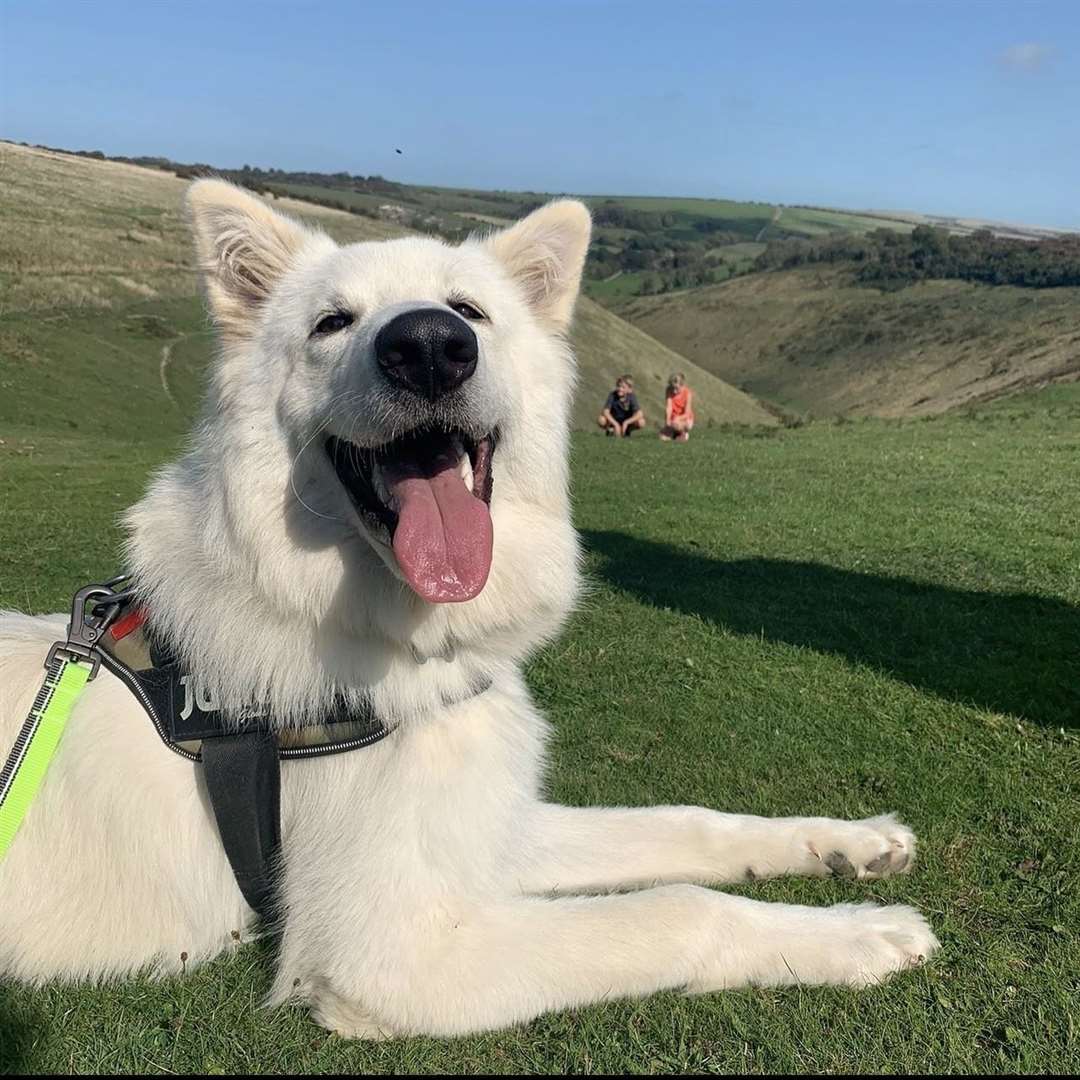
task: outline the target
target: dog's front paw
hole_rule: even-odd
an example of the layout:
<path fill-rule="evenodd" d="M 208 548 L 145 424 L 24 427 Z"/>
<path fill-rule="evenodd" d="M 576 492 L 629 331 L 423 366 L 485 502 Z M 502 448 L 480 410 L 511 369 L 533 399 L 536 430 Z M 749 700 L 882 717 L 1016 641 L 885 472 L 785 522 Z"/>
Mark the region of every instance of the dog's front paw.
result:
<path fill-rule="evenodd" d="M 825 963 L 832 976 L 824 980 L 854 987 L 864 987 L 876 985 L 892 974 L 921 965 L 939 949 L 940 945 L 925 918 L 916 909 L 903 905 L 878 906 L 865 905 L 839 905 L 827 910 L 827 914 L 836 921 L 830 933 L 823 935 L 822 944 L 835 952 Z"/>
<path fill-rule="evenodd" d="M 914 833 L 890 814 L 856 821 L 825 821 L 810 828 L 804 840 L 809 871 L 818 875 L 863 879 L 874 879 L 907 872 L 914 863 L 916 843 Z"/>
<path fill-rule="evenodd" d="M 693 993 L 745 986 L 831 985 L 858 988 L 873 986 L 898 973 L 923 965 L 940 946 L 925 918 L 915 909 L 904 905 L 842 904 L 822 909 L 751 902 L 746 923 L 730 928 L 721 952 L 686 989 Z"/>

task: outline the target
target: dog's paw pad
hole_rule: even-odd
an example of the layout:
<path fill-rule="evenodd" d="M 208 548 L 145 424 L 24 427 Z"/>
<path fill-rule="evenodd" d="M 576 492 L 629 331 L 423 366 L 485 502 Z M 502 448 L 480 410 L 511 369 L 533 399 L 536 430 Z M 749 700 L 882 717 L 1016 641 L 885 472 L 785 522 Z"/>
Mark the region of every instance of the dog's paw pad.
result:
<path fill-rule="evenodd" d="M 866 863 L 865 869 L 868 874 L 878 875 L 886 872 L 893 858 L 893 852 L 890 850 L 880 855 Z"/>
<path fill-rule="evenodd" d="M 824 860 L 826 865 L 833 874 L 840 877 L 849 878 L 854 878 L 857 874 L 855 867 L 845 854 L 840 851 L 833 851 Z"/>
<path fill-rule="evenodd" d="M 812 873 L 849 879 L 880 878 L 905 872 L 914 860 L 915 835 L 891 815 L 851 822 L 837 821 L 823 823 L 813 838 L 805 838 L 805 850 L 813 860 L 806 869 Z"/>

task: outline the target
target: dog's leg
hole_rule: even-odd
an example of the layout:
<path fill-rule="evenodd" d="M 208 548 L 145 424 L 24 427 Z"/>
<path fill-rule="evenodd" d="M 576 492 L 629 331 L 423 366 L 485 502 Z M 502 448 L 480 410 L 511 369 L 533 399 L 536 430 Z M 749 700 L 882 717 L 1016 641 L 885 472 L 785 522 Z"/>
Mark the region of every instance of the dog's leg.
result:
<path fill-rule="evenodd" d="M 636 809 L 576 808 L 542 804 L 536 807 L 532 833 L 533 846 L 524 848 L 525 865 L 519 884 L 524 893 L 567 893 L 606 890 L 671 882 L 735 882 L 789 874 L 875 878 L 906 871 L 913 864 L 915 835 L 890 815 L 850 822 L 825 818 L 770 818 L 722 813 L 698 807 L 663 807 Z"/>
<path fill-rule="evenodd" d="M 621 895 L 554 899 L 522 898 L 449 912 L 443 907 L 413 928 L 413 937 L 379 941 L 360 962 L 338 950 L 322 977 L 309 981 L 304 993 L 319 1023 L 346 1036 L 363 1037 L 415 1034 L 450 1036 L 504 1027 L 529 1020 L 544 1012 L 674 988 L 700 992 L 750 985 L 828 984 L 864 987 L 926 959 L 938 946 L 924 919 L 910 907 L 845 904 L 823 909 L 764 903 L 688 885 L 673 885 Z"/>

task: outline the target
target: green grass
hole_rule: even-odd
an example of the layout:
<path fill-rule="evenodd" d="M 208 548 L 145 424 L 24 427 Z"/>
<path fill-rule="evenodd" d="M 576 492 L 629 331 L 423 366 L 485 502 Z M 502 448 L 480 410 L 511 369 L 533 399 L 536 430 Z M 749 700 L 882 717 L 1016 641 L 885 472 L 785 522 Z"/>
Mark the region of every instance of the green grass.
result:
<path fill-rule="evenodd" d="M 0 423 L 49 431 L 55 417 L 67 430 L 140 438 L 160 433 L 163 424 L 170 432 L 183 430 L 202 393 L 202 374 L 213 348 L 213 333 L 201 301 L 194 296 L 148 301 L 100 311 L 60 309 L 46 316 L 33 311 L 0 319 Z"/>
<path fill-rule="evenodd" d="M 556 726 L 551 792 L 576 804 L 688 802 L 753 813 L 857 816 L 896 809 L 920 834 L 920 859 L 912 875 L 871 884 L 788 880 L 739 889 L 766 899 L 822 904 L 866 898 L 911 903 L 926 911 L 944 945 L 932 965 L 863 994 L 805 988 L 615 1002 L 541 1019 L 521 1029 L 446 1042 L 422 1039 L 353 1045 L 321 1032 L 299 1008 L 257 1009 L 269 980 L 269 956 L 252 946 L 179 980 L 31 990 L 0 983 L 0 1071 L 57 1072 L 1075 1072 L 1080 1063 L 1076 1014 L 1080 921 L 1080 570 L 1080 387 L 1062 387 L 927 421 L 815 424 L 795 430 L 702 430 L 685 446 L 579 435 L 573 453 L 577 522 L 586 540 L 591 591 L 567 631 L 528 668 L 533 692 Z M 90 384 L 50 406 L 28 399 L 0 419 L 0 604 L 61 611 L 75 585 L 113 570 L 119 559 L 116 514 L 137 496 L 151 468 L 177 451 L 189 408 L 104 435 L 86 419 L 108 411 L 105 391 Z M 194 359 L 176 378 L 198 380 Z M 156 338 L 135 345 L 153 355 Z"/>

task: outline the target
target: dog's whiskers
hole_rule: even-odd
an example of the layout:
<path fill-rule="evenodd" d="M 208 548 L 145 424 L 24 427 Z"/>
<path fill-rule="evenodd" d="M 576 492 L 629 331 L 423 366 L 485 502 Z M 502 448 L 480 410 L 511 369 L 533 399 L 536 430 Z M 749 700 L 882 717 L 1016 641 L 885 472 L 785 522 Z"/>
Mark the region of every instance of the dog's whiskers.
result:
<path fill-rule="evenodd" d="M 330 421 L 328 416 L 315 430 L 302 446 L 295 456 L 290 467 L 289 476 L 289 482 L 292 493 L 300 505 L 317 518 L 336 522 L 342 524 L 347 523 L 339 517 L 322 513 L 309 505 L 302 497 L 296 486 L 295 474 L 296 466 L 304 452 L 326 427 Z"/>

